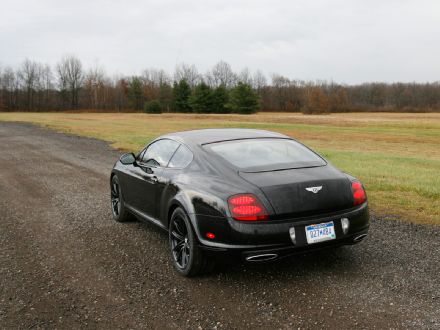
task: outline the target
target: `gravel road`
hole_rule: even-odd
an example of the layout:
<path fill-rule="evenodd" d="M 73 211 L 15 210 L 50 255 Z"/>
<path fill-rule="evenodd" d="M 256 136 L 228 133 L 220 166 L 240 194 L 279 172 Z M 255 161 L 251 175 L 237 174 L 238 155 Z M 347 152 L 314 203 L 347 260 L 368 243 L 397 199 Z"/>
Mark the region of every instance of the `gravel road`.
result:
<path fill-rule="evenodd" d="M 193 279 L 182 278 L 175 273 L 169 261 L 166 233 L 149 224 L 135 222 L 120 224 L 112 220 L 109 204 L 108 175 L 119 153 L 101 141 L 62 134 L 28 125 L 0 122 L 0 328 L 98 328 L 225 329 L 248 328 L 278 329 L 319 328 L 343 329 L 362 328 L 375 329 L 440 328 L 440 227 L 416 225 L 373 215 L 369 239 L 358 245 L 285 259 L 274 263 L 254 265 L 224 265 L 210 275 Z"/>

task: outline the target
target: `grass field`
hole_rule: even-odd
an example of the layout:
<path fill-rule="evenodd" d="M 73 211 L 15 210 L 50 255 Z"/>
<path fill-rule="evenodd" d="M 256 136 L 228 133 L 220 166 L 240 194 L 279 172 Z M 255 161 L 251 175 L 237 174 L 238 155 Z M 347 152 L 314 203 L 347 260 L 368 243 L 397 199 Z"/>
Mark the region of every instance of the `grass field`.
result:
<path fill-rule="evenodd" d="M 264 113 L 246 116 L 240 115 L 208 115 L 174 114 L 150 115 L 143 114 L 89 113 L 74 114 L 70 113 L 0 113 L 0 120 L 36 123 L 59 131 L 92 137 L 108 141 L 115 147 L 124 150 L 138 150 L 154 137 L 164 133 L 181 130 L 216 127 L 236 127 L 266 129 L 280 132 L 298 139 L 322 154 L 335 165 L 347 172 L 359 177 L 365 183 L 372 208 L 376 213 L 396 215 L 408 221 L 440 224 L 440 114 L 411 114 L 367 113 L 335 114 L 323 116 L 307 116 L 299 114 L 273 113 Z"/>

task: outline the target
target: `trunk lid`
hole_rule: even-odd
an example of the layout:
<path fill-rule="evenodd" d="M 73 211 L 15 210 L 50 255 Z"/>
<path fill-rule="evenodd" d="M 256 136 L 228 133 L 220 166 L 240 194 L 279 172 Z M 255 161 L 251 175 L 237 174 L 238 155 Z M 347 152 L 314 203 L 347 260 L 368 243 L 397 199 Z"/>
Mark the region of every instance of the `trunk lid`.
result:
<path fill-rule="evenodd" d="M 260 172 L 239 172 L 239 175 L 247 181 L 259 187 L 263 192 L 273 207 L 277 218 L 309 216 L 328 213 L 353 207 L 353 199 L 350 180 L 341 172 L 330 165 L 317 167 L 301 168 Z M 313 193 L 313 187 L 318 187 L 318 191 Z"/>

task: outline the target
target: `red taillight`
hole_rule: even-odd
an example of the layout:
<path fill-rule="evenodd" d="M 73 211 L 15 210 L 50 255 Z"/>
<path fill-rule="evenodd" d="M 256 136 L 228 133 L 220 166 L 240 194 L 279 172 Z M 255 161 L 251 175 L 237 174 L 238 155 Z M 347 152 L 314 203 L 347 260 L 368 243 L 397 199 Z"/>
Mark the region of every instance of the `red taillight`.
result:
<path fill-rule="evenodd" d="M 214 239 L 215 238 L 215 234 L 214 234 L 210 232 L 208 232 L 207 234 L 206 232 L 206 237 L 210 239 Z"/>
<path fill-rule="evenodd" d="M 240 195 L 236 195 L 229 198 L 228 201 L 229 208 L 232 216 L 235 220 L 248 221 L 267 220 L 268 216 L 267 212 L 262 204 L 258 200 L 256 197 L 250 194 L 242 194 Z"/>
<path fill-rule="evenodd" d="M 354 205 L 358 205 L 363 204 L 366 200 L 366 194 L 361 183 L 357 181 L 353 182 L 352 183 L 352 188 L 354 203 Z"/>

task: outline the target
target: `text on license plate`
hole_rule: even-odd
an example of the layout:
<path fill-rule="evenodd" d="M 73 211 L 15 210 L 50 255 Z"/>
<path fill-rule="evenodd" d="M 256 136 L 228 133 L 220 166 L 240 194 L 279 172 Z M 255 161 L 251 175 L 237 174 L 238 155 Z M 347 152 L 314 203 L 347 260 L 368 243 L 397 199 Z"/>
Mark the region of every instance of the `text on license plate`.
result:
<path fill-rule="evenodd" d="M 310 225 L 305 227 L 306 231 L 307 243 L 309 244 L 331 240 L 336 238 L 334 227 L 334 223 L 332 222 L 328 222 L 324 223 Z"/>

